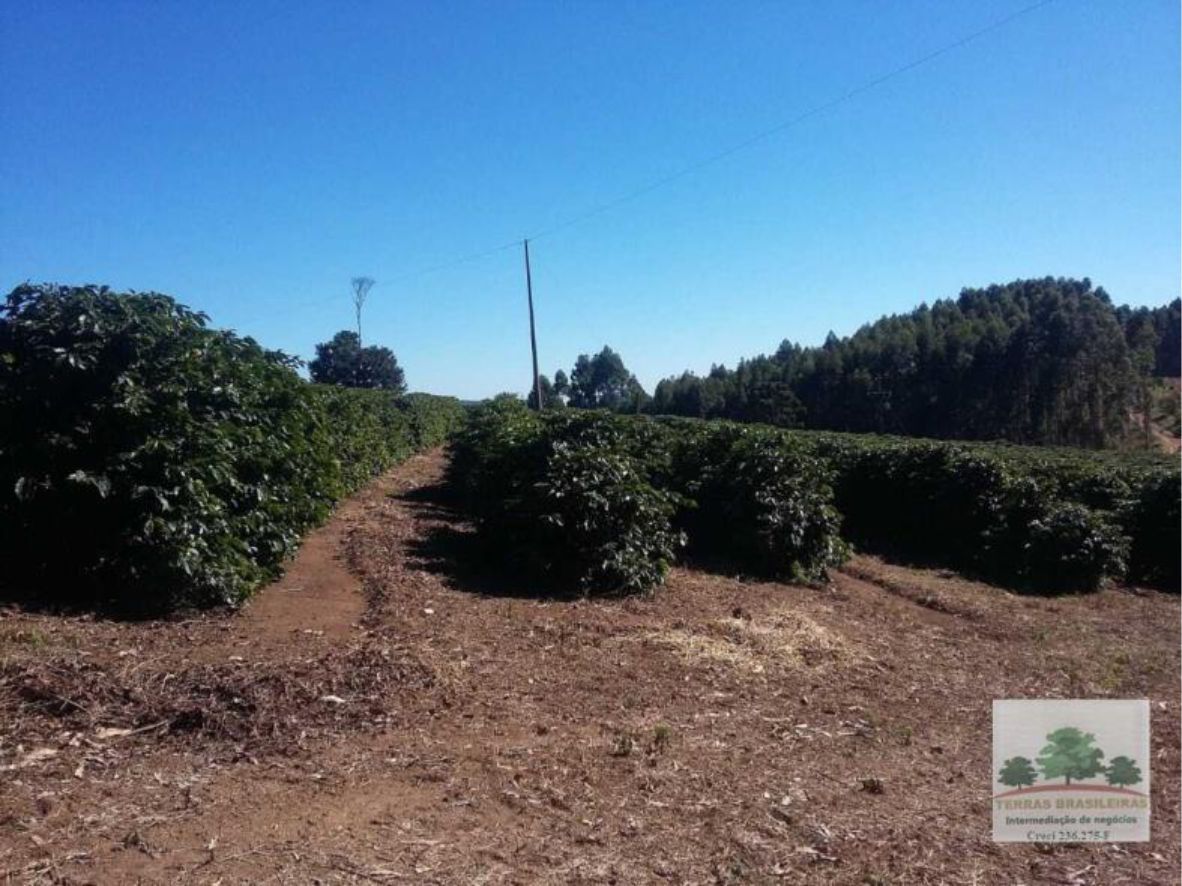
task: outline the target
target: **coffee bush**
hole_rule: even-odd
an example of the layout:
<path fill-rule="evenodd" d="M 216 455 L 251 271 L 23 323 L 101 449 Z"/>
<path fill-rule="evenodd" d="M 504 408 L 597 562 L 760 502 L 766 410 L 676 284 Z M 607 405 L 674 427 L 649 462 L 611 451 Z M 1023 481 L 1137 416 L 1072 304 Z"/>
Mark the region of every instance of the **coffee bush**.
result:
<path fill-rule="evenodd" d="M 490 554 L 554 591 L 576 591 L 587 594 L 629 593 L 646 591 L 662 581 L 682 539 L 670 523 L 675 505 L 674 497 L 651 486 L 641 461 L 624 444 L 623 424 L 611 417 L 585 414 L 572 418 L 560 415 L 539 417 L 520 402 L 501 399 L 473 410 L 453 446 L 451 480 L 477 523 Z"/>
<path fill-rule="evenodd" d="M 11 292 L 0 311 L 0 545 L 6 590 L 38 601 L 155 614 L 181 607 L 237 604 L 278 572 L 305 532 L 323 520 L 337 500 L 418 447 L 435 443 L 463 413 L 458 401 L 434 397 L 398 403 L 386 393 L 312 386 L 297 375 L 294 360 L 229 332 L 207 328 L 206 317 L 158 293 L 114 293 L 106 287 L 22 286 Z"/>
<path fill-rule="evenodd" d="M 1182 520 L 1180 513 L 1180 474 L 1175 470 L 1146 477 L 1134 498 L 1127 504 L 1121 516 L 1124 531 L 1131 539 L 1128 575 L 1130 581 L 1178 593 L 1182 584 L 1180 569 L 1179 525 Z"/>
<path fill-rule="evenodd" d="M 839 536 L 840 517 L 834 505 L 829 470 L 824 463 L 774 432 L 740 433 L 712 465 L 703 463 L 697 499 L 695 541 L 705 550 L 714 549 L 740 567 L 798 581 L 816 581 L 824 578 L 828 569 L 846 560 L 849 549 Z"/>
<path fill-rule="evenodd" d="M 1106 576 L 1123 574 L 1127 547 L 1126 540 L 1117 529 L 1090 508 L 1073 502 L 1053 502 L 1027 524 L 1027 540 L 1019 568 L 1020 578 L 1027 590 L 1040 593 L 1097 590 Z"/>

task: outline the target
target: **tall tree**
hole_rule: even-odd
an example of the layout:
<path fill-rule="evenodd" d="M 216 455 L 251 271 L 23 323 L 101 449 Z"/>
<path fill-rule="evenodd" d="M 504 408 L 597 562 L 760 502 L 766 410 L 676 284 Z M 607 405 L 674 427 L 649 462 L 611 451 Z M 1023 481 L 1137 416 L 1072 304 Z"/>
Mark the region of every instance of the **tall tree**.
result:
<path fill-rule="evenodd" d="M 1145 378 L 1150 364 L 1155 375 L 1175 370 L 1181 301 L 1158 309 L 1114 308 L 1107 293 L 1087 280 L 1044 278 L 962 291 L 959 297 L 922 305 L 910 313 L 881 318 L 843 339 L 831 332 L 820 347 L 804 348 L 785 340 L 773 356 L 742 360 L 734 371 L 716 365 L 705 378 L 688 373 L 660 381 L 649 410 L 660 413 L 729 418 L 811 428 L 959 438 L 1004 438 L 1019 442 L 1099 447 L 1122 444 L 1131 438 L 1130 414 L 1145 403 Z M 1176 343 L 1172 351 L 1161 346 L 1167 339 Z"/>
<path fill-rule="evenodd" d="M 626 367 L 621 356 L 606 345 L 599 353 L 592 356 L 585 354 L 579 356 L 570 376 L 569 385 L 569 405 L 578 408 L 603 408 L 616 411 L 640 412 L 649 397 L 636 378 Z"/>
<path fill-rule="evenodd" d="M 566 404 L 562 398 L 559 386 L 551 381 L 545 374 L 540 374 L 538 378 L 538 384 L 541 388 L 543 400 L 543 409 L 550 410 L 564 408 Z M 537 409 L 537 394 L 535 389 L 532 385 L 527 397 L 527 406 L 531 409 Z M 561 369 L 557 375 L 561 374 Z"/>
<path fill-rule="evenodd" d="M 386 389 L 401 395 L 406 389 L 404 373 L 392 351 L 384 347 L 371 346 L 362 348 L 358 334 L 351 331 L 340 331 L 330 341 L 316 344 L 316 356 L 309 364 L 311 379 L 316 382 L 351 387 Z"/>
<path fill-rule="evenodd" d="M 1158 336 L 1158 345 L 1154 373 L 1159 376 L 1177 378 L 1182 375 L 1182 299 L 1176 299 L 1166 306 L 1154 310 L 1154 323 Z"/>
<path fill-rule="evenodd" d="M 1158 334 L 1154 327 L 1152 314 L 1145 308 L 1131 314 L 1123 325 L 1124 333 L 1137 383 L 1137 407 L 1145 444 L 1149 444 L 1152 428 L 1152 397 L 1154 382 L 1154 373 L 1157 356 Z"/>

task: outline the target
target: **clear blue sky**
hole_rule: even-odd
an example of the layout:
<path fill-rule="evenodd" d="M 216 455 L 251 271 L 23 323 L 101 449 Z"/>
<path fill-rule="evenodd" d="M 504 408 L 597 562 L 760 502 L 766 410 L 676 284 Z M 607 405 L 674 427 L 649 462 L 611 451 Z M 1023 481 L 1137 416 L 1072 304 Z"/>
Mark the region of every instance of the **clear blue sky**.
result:
<path fill-rule="evenodd" d="M 310 358 L 315 343 L 352 324 L 348 279 L 363 273 L 378 279 L 365 316 L 366 339 L 394 348 L 413 388 L 473 397 L 529 385 L 529 353 L 520 251 L 513 249 L 437 273 L 407 275 L 550 227 L 760 133 L 1022 8 L 1025 0 L 800 2 L 248 2 L 38 2 L 0 3 L 0 287 L 28 279 L 164 291 L 268 345 Z M 784 337 L 807 343 L 972 286 L 1032 275 L 1089 276 L 1122 302 L 1158 305 L 1179 294 L 1179 9 L 1176 0 L 1057 0 L 988 35 L 676 182 L 534 243 L 541 366 L 546 373 L 610 342 L 649 389 L 664 375 L 773 350 Z"/>

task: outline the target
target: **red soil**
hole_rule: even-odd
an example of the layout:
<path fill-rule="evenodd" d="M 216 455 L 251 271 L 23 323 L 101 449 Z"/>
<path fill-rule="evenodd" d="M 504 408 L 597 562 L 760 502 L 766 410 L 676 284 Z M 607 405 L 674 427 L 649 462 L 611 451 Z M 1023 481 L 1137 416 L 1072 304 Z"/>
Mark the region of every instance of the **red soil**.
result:
<path fill-rule="evenodd" d="M 444 456 L 436 452 L 410 460 L 349 503 L 302 550 L 287 575 L 241 614 L 135 625 L 10 611 L 0 613 L 0 881 L 18 883 L 560 883 L 1153 884 L 1179 881 L 1179 598 L 1122 589 L 1081 597 L 1029 599 L 941 572 L 908 569 L 861 556 L 822 590 L 677 569 L 651 599 L 564 602 L 530 597 L 529 588 L 493 578 L 471 543 L 471 529 L 435 495 Z M 1041 846 L 991 842 L 991 700 L 1023 697 L 1146 697 L 1153 707 L 1152 766 L 1153 841 L 1146 844 Z"/>

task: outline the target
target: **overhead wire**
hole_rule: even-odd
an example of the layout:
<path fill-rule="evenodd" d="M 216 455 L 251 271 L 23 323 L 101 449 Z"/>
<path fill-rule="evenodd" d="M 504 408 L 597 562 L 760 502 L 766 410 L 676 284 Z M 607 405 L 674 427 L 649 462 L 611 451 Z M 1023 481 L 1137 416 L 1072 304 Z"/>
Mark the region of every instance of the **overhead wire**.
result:
<path fill-rule="evenodd" d="M 536 240 L 551 235 L 615 208 L 716 163 L 843 104 L 864 93 L 970 43 L 1050 4 L 1056 0 L 1039 0 L 933 51 L 846 91 L 841 95 L 811 108 L 784 122 L 755 134 L 740 142 L 579 214 L 534 233 L 527 239 Z"/>
<path fill-rule="evenodd" d="M 865 93 L 980 39 L 1051 4 L 1056 0 L 1037 0 L 936 49 L 849 89 L 840 95 L 811 107 L 790 119 L 750 136 L 717 152 L 568 218 L 537 230 L 527 237 L 514 239 L 497 246 L 463 255 L 380 281 L 386 283 L 404 282 L 437 272 L 484 259 L 521 245 L 525 239 L 532 241 L 548 237 L 626 204 L 756 145 L 844 104 Z M 336 301 L 341 296 L 332 296 L 286 307 L 304 307 Z"/>
<path fill-rule="evenodd" d="M 1037 0 L 972 32 L 846 91 L 839 96 L 809 108 L 791 119 L 764 130 L 728 147 L 576 215 L 538 230 L 524 238 L 533 241 L 547 237 L 632 201 L 755 145 L 841 105 L 894 79 L 944 56 L 1051 4 L 1056 0 Z M 408 276 L 419 276 L 490 255 L 521 244 L 522 239 L 517 239 L 499 247 L 425 269 Z"/>

